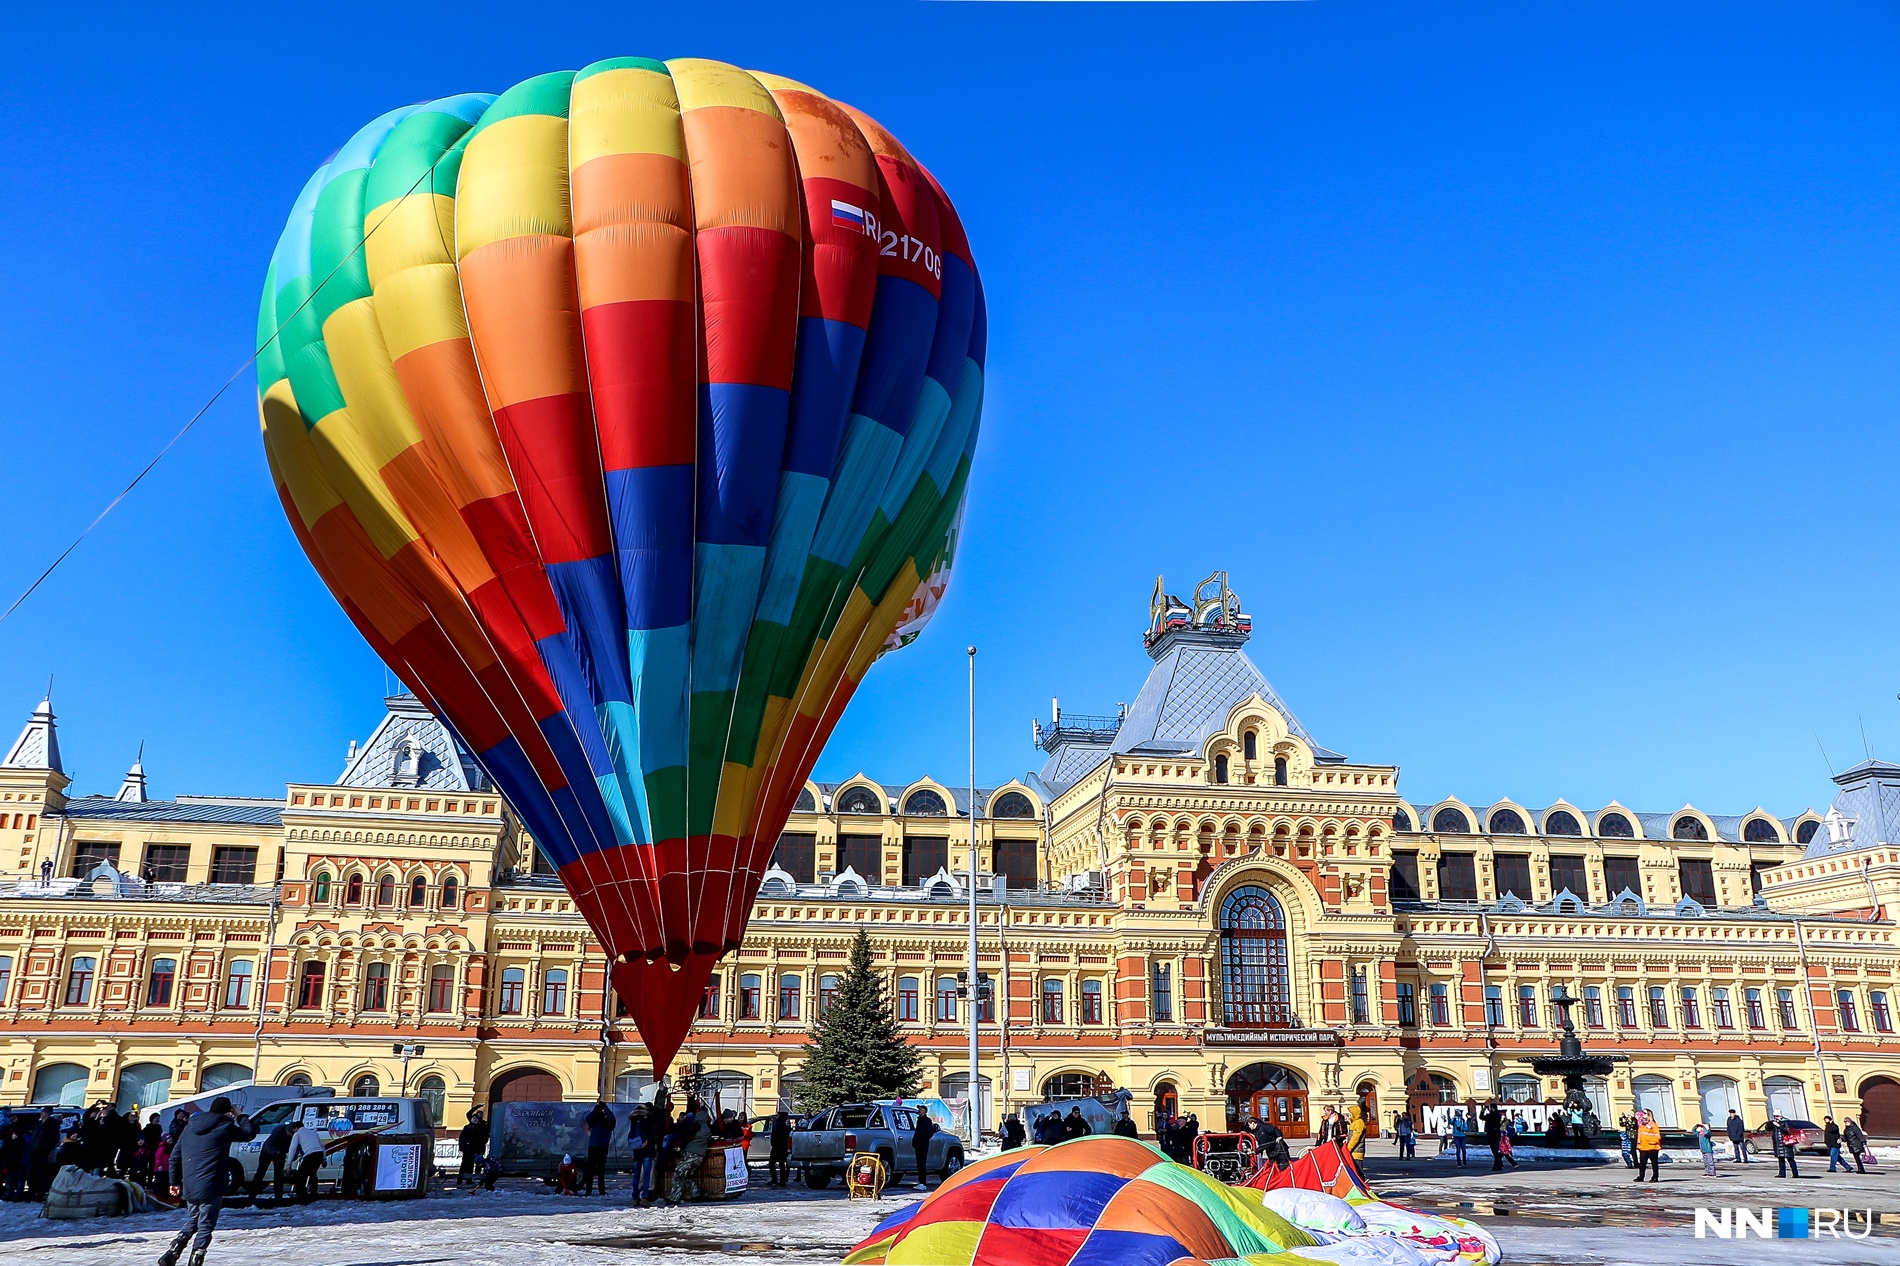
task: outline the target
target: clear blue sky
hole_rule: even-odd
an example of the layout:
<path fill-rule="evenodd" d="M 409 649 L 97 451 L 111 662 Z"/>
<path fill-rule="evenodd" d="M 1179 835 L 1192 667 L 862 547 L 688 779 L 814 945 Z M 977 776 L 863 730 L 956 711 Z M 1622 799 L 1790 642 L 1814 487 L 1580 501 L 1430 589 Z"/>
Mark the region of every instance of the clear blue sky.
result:
<path fill-rule="evenodd" d="M 783 4 L 412 5 L 237 6 L 212 19 L 41 5 L 13 19 L 0 58 L 0 235 L 0 606 L 14 596 L 249 352 L 258 286 L 282 220 L 305 177 L 361 123 L 394 105 L 629 53 L 708 56 L 793 75 L 872 112 L 939 174 L 967 222 L 991 301 L 991 383 L 961 565 L 948 604 L 920 643 L 876 667 L 820 764 L 820 776 L 961 776 L 964 645 L 982 645 L 981 778 L 990 782 L 1036 765 L 1027 722 L 1056 695 L 1078 712 L 1132 699 L 1148 665 L 1138 643 L 1155 574 L 1178 590 L 1223 566 L 1256 619 L 1250 653 L 1321 741 L 1357 759 L 1399 763 L 1406 794 L 1736 810 L 1826 805 L 1827 772 L 1873 749 L 1900 758 L 1895 537 L 1900 355 L 1900 11 L 1891 5 Z M 111 791 L 142 739 L 156 792 L 279 794 L 286 779 L 326 779 L 379 717 L 384 675 L 301 557 L 269 488 L 248 378 L 1 631 L 0 719 L 10 739 L 51 673 L 76 791 Z"/>

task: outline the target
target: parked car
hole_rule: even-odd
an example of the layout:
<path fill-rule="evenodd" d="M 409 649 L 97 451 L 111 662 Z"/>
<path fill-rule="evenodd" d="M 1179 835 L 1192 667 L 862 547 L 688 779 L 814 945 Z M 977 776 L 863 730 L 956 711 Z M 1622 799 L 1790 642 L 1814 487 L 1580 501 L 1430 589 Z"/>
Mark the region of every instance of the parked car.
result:
<path fill-rule="evenodd" d="M 1827 1154 L 1821 1126 L 1811 1121 L 1790 1118 L 1784 1121 L 1784 1125 L 1796 1132 L 1791 1139 L 1796 1152 L 1823 1155 Z M 1750 1151 L 1758 1156 L 1769 1156 L 1773 1154 L 1772 1140 L 1764 1122 L 1762 1127 L 1749 1130 L 1747 1138 Z"/>
<path fill-rule="evenodd" d="M 917 1124 L 916 1107 L 891 1104 L 863 1103 L 837 1106 L 818 1114 L 793 1135 L 792 1163 L 803 1172 L 808 1187 L 822 1189 L 845 1172 L 852 1154 L 874 1151 L 884 1162 L 887 1173 L 895 1177 L 900 1169 L 909 1172 L 915 1161 L 910 1139 Z M 931 1137 L 925 1167 L 946 1179 L 964 1164 L 963 1142 L 957 1136 L 941 1129 Z"/>
<path fill-rule="evenodd" d="M 748 1165 L 765 1166 L 769 1164 L 771 1147 L 770 1138 L 773 1115 L 751 1117 L 747 1123 L 750 1133 L 746 1151 Z M 812 1118 L 806 1115 L 792 1114 L 791 1123 L 794 1134 L 806 1128 Z"/>
<path fill-rule="evenodd" d="M 232 1184 L 248 1184 L 258 1171 L 263 1143 L 277 1125 L 289 1120 L 298 1126 L 310 1125 L 327 1134 L 336 1118 L 348 1119 L 352 1130 L 408 1135 L 433 1133 L 435 1124 L 428 1100 L 389 1096 L 351 1097 L 317 1097 L 272 1103 L 251 1115 L 259 1130 L 255 1138 L 231 1147 Z M 341 1151 L 329 1153 L 318 1172 L 318 1182 L 338 1182 L 342 1179 L 343 1159 Z"/>

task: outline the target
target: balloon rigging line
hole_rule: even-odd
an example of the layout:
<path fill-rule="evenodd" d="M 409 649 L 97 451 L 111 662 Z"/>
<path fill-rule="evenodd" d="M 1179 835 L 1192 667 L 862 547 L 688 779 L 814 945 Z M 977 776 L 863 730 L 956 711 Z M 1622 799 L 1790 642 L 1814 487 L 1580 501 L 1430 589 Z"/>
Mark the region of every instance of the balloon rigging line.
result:
<path fill-rule="evenodd" d="M 4 624 L 127 496 L 135 489 L 255 362 L 265 348 L 274 343 L 292 320 L 313 301 L 330 279 L 343 269 L 366 244 L 368 239 L 389 217 L 385 217 L 363 234 L 363 238 L 297 306 L 256 350 L 242 362 L 217 390 L 138 473 L 0 615 L 0 624 Z M 407 197 L 434 175 L 437 158 L 403 196 Z"/>

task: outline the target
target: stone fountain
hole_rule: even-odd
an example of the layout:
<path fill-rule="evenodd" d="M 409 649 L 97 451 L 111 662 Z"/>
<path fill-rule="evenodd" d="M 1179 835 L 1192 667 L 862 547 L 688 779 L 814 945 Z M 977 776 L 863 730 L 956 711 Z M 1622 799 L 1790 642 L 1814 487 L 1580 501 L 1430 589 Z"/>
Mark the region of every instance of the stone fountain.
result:
<path fill-rule="evenodd" d="M 1561 984 L 1552 993 L 1551 1002 L 1559 1014 L 1562 1032 L 1558 1054 L 1525 1057 L 1522 1062 L 1530 1064 L 1540 1077 L 1562 1077 L 1566 1090 L 1562 1108 L 1569 1126 L 1564 1140 L 1572 1147 L 1589 1147 L 1601 1126 L 1585 1090 L 1585 1078 L 1589 1076 L 1607 1076 L 1617 1063 L 1625 1061 L 1624 1055 L 1585 1055 L 1569 1012 L 1578 1000 L 1570 997 Z"/>

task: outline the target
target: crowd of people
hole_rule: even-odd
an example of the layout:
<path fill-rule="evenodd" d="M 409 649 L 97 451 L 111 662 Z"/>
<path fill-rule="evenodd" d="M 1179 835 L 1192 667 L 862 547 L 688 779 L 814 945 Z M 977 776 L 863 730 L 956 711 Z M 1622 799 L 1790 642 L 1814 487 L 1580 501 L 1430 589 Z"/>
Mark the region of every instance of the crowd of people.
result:
<path fill-rule="evenodd" d="M 68 1121 L 71 1114 L 52 1107 L 41 1107 L 36 1114 L 12 1114 L 0 1131 L 0 1198 L 11 1200 L 42 1200 L 56 1173 L 69 1164 L 94 1175 L 125 1179 L 147 1187 L 166 1172 L 171 1151 L 185 1126 L 186 1116 L 181 1110 L 167 1126 L 156 1112 L 142 1123 L 136 1109 L 121 1114 L 110 1104 L 101 1101 Z"/>

